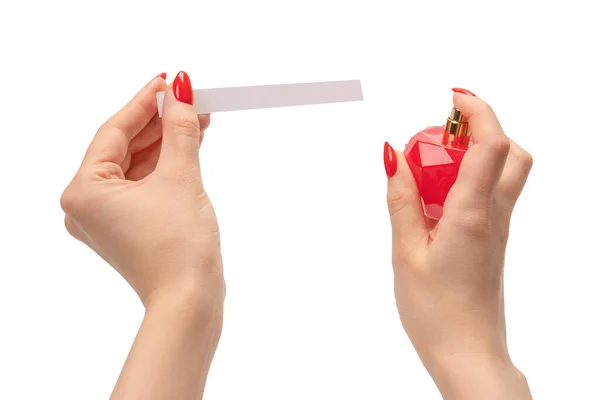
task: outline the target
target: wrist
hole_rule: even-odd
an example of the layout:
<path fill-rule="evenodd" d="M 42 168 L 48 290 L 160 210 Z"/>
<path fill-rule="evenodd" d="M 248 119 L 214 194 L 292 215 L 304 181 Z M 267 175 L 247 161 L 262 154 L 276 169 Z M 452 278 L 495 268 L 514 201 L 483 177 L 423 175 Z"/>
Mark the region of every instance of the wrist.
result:
<path fill-rule="evenodd" d="M 444 399 L 459 399 L 464 400 L 485 398 L 490 400 L 511 398 L 516 400 L 531 399 L 531 397 L 526 379 L 519 369 L 512 362 L 507 351 L 500 353 L 495 351 L 489 352 L 453 353 L 442 353 L 430 358 L 425 365 L 441 393 Z"/>
<path fill-rule="evenodd" d="M 174 334 L 180 333 L 187 337 L 201 339 L 212 351 L 216 350 L 221 334 L 223 322 L 223 310 L 224 296 L 221 296 L 213 290 L 204 290 L 193 287 L 178 287 L 178 290 L 164 290 L 152 297 L 146 306 L 145 319 L 160 321 Z"/>
<path fill-rule="evenodd" d="M 208 322 L 217 322 L 222 321 L 225 295 L 225 282 L 221 273 L 208 276 L 204 276 L 201 280 L 190 279 L 157 288 L 150 293 L 143 301 L 146 310 L 146 314 L 168 310 L 172 313 L 185 320 L 197 321 L 202 320 Z"/>
<path fill-rule="evenodd" d="M 145 316 L 118 383 L 111 398 L 129 398 L 136 392 L 135 398 L 196 398 L 204 389 L 207 375 L 219 342 L 222 328 L 223 302 L 212 291 L 202 290 L 192 285 L 168 286 L 159 291 L 155 291 L 147 303 Z"/>

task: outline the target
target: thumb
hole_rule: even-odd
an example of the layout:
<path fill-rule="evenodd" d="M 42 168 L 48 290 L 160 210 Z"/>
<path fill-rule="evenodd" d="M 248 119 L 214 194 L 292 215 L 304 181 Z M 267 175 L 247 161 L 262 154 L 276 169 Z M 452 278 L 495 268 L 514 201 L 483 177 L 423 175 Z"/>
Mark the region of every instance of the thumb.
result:
<path fill-rule="evenodd" d="M 388 186 L 387 199 L 392 228 L 392 242 L 394 259 L 404 260 L 427 243 L 429 236 L 417 186 L 412 173 L 407 163 L 403 153 L 395 151 L 386 141 L 384 148 L 384 162 L 388 180 Z"/>
<path fill-rule="evenodd" d="M 167 89 L 164 99 L 163 106 L 162 127 L 163 133 L 160 156 L 156 168 L 160 173 L 173 174 L 177 176 L 187 175 L 191 173 L 199 175 L 200 170 L 199 161 L 199 150 L 201 139 L 201 127 L 194 104 L 194 95 L 190 78 L 186 72 L 180 71 Z"/>

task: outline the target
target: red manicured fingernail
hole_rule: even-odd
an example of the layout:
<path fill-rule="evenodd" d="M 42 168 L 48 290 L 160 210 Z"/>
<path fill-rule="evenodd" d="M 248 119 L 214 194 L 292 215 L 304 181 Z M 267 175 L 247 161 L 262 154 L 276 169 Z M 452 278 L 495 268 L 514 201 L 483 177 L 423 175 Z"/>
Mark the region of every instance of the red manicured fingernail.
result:
<path fill-rule="evenodd" d="M 160 77 L 165 80 L 167 76 L 167 73 L 164 72 L 159 74 L 158 73 L 157 77 Z"/>
<path fill-rule="evenodd" d="M 193 92 L 190 78 L 186 72 L 180 71 L 177 75 L 172 84 L 174 96 L 178 101 L 192 105 L 193 100 Z"/>
<path fill-rule="evenodd" d="M 452 88 L 452 89 L 454 92 L 463 94 L 472 96 L 477 97 L 474 93 L 466 89 L 462 88 Z"/>
<path fill-rule="evenodd" d="M 384 150 L 384 164 L 387 176 L 389 178 L 393 177 L 397 171 L 397 156 L 395 151 L 389 143 L 385 141 Z"/>

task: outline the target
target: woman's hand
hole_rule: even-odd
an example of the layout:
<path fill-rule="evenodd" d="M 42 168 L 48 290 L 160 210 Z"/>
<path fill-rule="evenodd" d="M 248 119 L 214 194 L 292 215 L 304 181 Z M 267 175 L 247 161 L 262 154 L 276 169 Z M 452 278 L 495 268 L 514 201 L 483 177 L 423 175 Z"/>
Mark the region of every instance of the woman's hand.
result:
<path fill-rule="evenodd" d="M 112 398 L 201 398 L 205 378 L 220 336 L 225 288 L 223 276 L 218 225 L 212 205 L 203 187 L 199 161 L 199 150 L 204 130 L 209 126 L 210 116 L 198 116 L 193 105 L 194 99 L 190 80 L 186 72 L 180 72 L 168 88 L 162 74 L 150 81 L 125 107 L 106 122 L 98 131 L 90 146 L 76 175 L 63 193 L 61 204 L 66 214 L 65 224 L 70 234 L 90 247 L 116 269 L 135 290 L 146 308 L 145 319 Z M 156 95 L 157 91 L 166 91 L 162 119 L 157 116 Z"/>
<path fill-rule="evenodd" d="M 218 304 L 223 296 L 222 267 L 218 226 L 213 208 L 202 184 L 198 153 L 204 130 L 208 127 L 210 119 L 208 115 L 198 116 L 192 104 L 192 93 L 189 79 L 185 73 L 179 73 L 173 84 L 173 90 L 168 90 L 164 79 L 159 76 L 146 85 L 127 105 L 100 128 L 90 146 L 79 170 L 64 192 L 61 203 L 66 215 L 66 227 L 70 234 L 90 247 L 108 262 L 127 280 L 146 306 L 151 302 L 171 293 L 200 289 L 209 291 Z M 157 115 L 156 92 L 166 90 L 163 119 Z M 179 93 L 180 101 L 173 94 Z"/>
<path fill-rule="evenodd" d="M 450 192 L 444 207 L 444 217 L 436 224 L 424 217 L 415 181 L 402 152 L 384 152 L 393 173 L 388 183 L 388 204 L 391 217 L 396 300 L 403 325 L 415 348 L 446 399 L 531 399 L 525 378 L 512 364 L 507 350 L 503 293 L 503 267 L 511 214 L 525 183 L 532 165 L 532 158 L 528 153 L 506 137 L 492 109 L 478 97 L 455 93 L 454 104 L 469 120 L 474 142 L 463 160 L 457 181 Z"/>

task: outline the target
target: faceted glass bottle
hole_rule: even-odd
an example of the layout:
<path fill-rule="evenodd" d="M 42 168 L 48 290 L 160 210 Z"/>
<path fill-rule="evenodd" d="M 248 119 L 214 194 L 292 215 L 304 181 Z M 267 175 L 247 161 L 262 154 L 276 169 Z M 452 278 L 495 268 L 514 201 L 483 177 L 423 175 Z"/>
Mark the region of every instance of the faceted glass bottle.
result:
<path fill-rule="evenodd" d="M 414 177 L 419 190 L 424 211 L 426 216 L 432 219 L 439 220 L 443 214 L 443 207 L 449 191 L 456 181 L 460 165 L 465 154 L 471 144 L 470 130 L 467 122 L 460 111 L 454 108 L 445 126 L 438 126 L 428 127 L 411 138 L 404 151 L 405 157 Z"/>

